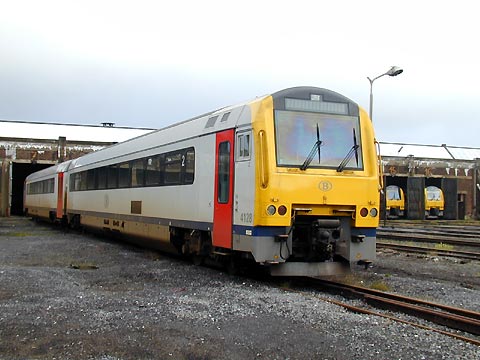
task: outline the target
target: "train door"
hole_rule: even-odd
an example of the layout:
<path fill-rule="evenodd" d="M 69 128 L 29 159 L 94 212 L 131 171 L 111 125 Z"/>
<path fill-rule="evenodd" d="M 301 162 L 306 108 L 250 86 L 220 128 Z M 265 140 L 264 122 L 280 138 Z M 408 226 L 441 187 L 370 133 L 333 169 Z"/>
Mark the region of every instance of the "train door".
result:
<path fill-rule="evenodd" d="M 64 197 L 63 193 L 64 185 L 64 172 L 59 172 L 57 180 L 58 180 L 57 189 L 57 208 L 56 215 L 57 219 L 61 219 L 63 217 L 64 203 Z"/>
<path fill-rule="evenodd" d="M 232 248 L 233 208 L 233 186 L 234 176 L 233 172 L 234 166 L 234 130 L 232 129 L 216 133 L 215 179 L 214 198 L 213 235 L 212 243 L 215 246 L 226 248 Z"/>

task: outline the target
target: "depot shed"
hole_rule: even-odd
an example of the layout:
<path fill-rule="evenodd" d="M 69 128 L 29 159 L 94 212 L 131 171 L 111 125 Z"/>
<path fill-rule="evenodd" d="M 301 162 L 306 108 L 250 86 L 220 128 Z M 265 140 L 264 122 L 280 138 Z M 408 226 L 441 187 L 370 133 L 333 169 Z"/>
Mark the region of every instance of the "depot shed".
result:
<path fill-rule="evenodd" d="M 113 123 L 104 123 L 100 125 L 80 125 L 0 120 L 0 216 L 19 215 L 23 214 L 23 186 L 25 178 L 34 172 L 58 163 L 81 156 L 85 154 L 153 131 L 153 129 L 121 127 L 115 127 Z"/>
<path fill-rule="evenodd" d="M 441 145 L 427 145 L 380 142 L 380 148 L 385 185 L 396 185 L 404 190 L 406 197 L 405 209 L 407 219 L 423 219 L 425 211 L 424 204 L 424 188 L 428 186 L 436 186 L 443 191 L 445 202 L 445 208 L 443 218 L 447 220 L 458 219 L 478 219 L 480 215 L 478 206 L 480 199 L 480 187 L 479 183 L 480 171 L 480 148 L 464 147 Z"/>

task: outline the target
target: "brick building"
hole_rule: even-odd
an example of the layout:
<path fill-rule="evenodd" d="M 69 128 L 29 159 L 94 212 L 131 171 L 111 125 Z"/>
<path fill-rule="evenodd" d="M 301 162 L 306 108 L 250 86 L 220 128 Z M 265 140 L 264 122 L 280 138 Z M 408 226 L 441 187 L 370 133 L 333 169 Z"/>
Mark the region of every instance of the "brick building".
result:
<path fill-rule="evenodd" d="M 121 127 L 115 127 L 110 123 L 106 123 L 99 126 L 58 124 L 15 121 L 6 121 L 0 120 L 0 127 L 0 216 L 7 216 L 11 214 L 18 215 L 22 214 L 23 208 L 23 184 L 26 177 L 31 173 L 60 162 L 78 157 L 105 147 L 149 132 L 154 129 L 145 129 Z"/>
<path fill-rule="evenodd" d="M 0 185 L 0 216 L 19 215 L 23 212 L 23 181 L 29 174 L 56 163 L 75 158 L 98 149 L 145 134 L 154 129 L 116 127 L 108 123 L 96 126 L 38 123 L 15 121 L 0 121 L 0 164 L 1 168 Z M 396 143 L 380 143 L 384 181 L 386 185 L 396 185 L 403 188 L 407 199 L 408 217 L 412 219 L 423 218 L 422 209 L 424 186 L 434 185 L 442 189 L 445 195 L 446 210 L 445 219 L 479 218 L 480 186 L 480 148 L 472 148 L 441 145 L 420 145 Z"/>
<path fill-rule="evenodd" d="M 480 200 L 480 148 L 472 148 L 442 145 L 417 145 L 397 143 L 381 143 L 382 163 L 386 185 L 397 185 L 404 190 L 407 202 L 406 206 L 409 219 L 423 219 L 422 207 L 424 202 L 423 189 L 427 186 L 435 186 L 443 190 L 445 198 L 445 219 L 467 219 L 471 218 L 478 219 L 480 214 L 478 205 Z"/>

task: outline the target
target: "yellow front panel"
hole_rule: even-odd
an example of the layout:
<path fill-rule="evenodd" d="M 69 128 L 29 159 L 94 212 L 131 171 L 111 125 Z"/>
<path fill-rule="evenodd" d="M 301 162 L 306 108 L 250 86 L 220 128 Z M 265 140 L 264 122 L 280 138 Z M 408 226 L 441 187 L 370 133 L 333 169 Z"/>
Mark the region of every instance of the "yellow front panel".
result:
<path fill-rule="evenodd" d="M 352 217 L 352 225 L 358 227 L 377 227 L 379 219 L 371 216 L 361 217 L 359 212 L 364 206 L 369 212 L 373 208 L 379 209 L 379 186 L 377 166 L 377 156 L 374 144 L 374 136 L 371 122 L 364 111 L 360 109 L 361 137 L 364 169 L 355 171 L 345 170 L 339 173 L 334 169 L 309 168 L 301 171 L 298 167 L 276 167 L 275 136 L 273 113 L 273 102 L 272 97 L 268 97 L 251 105 L 252 113 L 256 155 L 255 153 L 257 178 L 254 226 L 290 226 L 292 210 L 296 209 L 306 215 L 347 216 Z M 282 216 L 277 213 L 272 216 L 267 214 L 267 208 L 271 204 L 277 208 L 282 205 L 286 206 L 288 210 L 286 215 Z"/>

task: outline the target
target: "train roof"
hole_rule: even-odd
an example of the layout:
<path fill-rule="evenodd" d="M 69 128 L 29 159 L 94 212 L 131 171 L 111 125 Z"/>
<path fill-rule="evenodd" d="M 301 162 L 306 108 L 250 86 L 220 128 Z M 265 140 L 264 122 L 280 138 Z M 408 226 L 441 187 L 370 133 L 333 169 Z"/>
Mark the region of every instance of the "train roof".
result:
<path fill-rule="evenodd" d="M 113 143 L 119 142 L 148 133 L 155 129 L 107 126 L 99 125 L 86 125 L 68 124 L 33 122 L 23 121 L 0 120 L 0 128 L 2 129 L 0 137 L 10 139 L 31 139 L 56 140 L 60 137 L 64 137 L 70 141 Z M 105 125 L 112 125 L 110 122 Z"/>
<path fill-rule="evenodd" d="M 119 156 L 128 154 L 132 154 L 141 150 L 146 150 L 175 143 L 177 139 L 181 139 L 192 138 L 228 129 L 250 124 L 251 118 L 246 116 L 250 112 L 249 105 L 261 101 L 266 97 L 271 95 L 266 95 L 239 104 L 223 107 L 181 122 L 173 124 L 163 128 L 125 141 L 85 155 L 75 160 L 70 169 L 73 169 L 101 161 L 108 160 L 112 160 Z"/>
<path fill-rule="evenodd" d="M 59 164 L 48 167 L 44 169 L 38 171 L 27 176 L 26 181 L 28 182 L 37 180 L 50 177 L 60 172 L 66 171 L 69 167 L 72 161 L 73 160 L 69 160 Z"/>
<path fill-rule="evenodd" d="M 294 96 L 317 93 L 327 100 L 334 102 L 344 102 L 356 105 L 349 99 L 340 94 L 330 90 L 322 88 L 306 86 L 288 88 L 268 94 L 237 104 L 224 107 L 166 127 L 138 137 L 127 140 L 121 143 L 110 146 L 96 152 L 85 155 L 75 161 L 72 165 L 72 169 L 107 160 L 109 161 L 126 154 L 132 154 L 141 150 L 148 150 L 156 147 L 170 144 L 176 141 L 173 139 L 183 139 L 196 137 L 232 128 L 250 125 L 251 119 L 247 114 L 250 110 L 249 105 L 260 102 L 267 97 L 272 96 L 273 100 L 280 99 L 286 96 Z M 353 107 L 358 115 L 358 105 Z"/>

